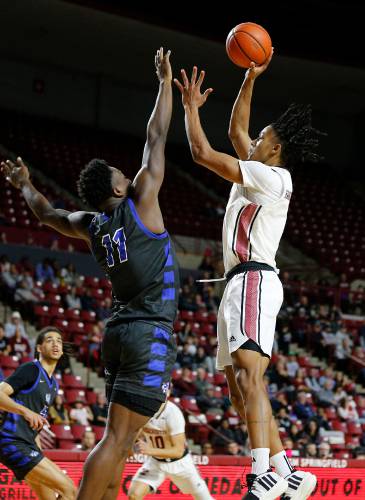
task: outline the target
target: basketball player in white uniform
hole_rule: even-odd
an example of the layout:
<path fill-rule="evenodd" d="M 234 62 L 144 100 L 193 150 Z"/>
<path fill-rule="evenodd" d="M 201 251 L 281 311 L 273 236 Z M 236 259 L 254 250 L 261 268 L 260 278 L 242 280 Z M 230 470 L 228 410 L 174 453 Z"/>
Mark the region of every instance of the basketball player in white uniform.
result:
<path fill-rule="evenodd" d="M 274 123 L 264 128 L 257 139 L 251 140 L 248 133 L 251 97 L 255 78 L 265 70 L 272 57 L 260 68 L 253 65 L 248 71 L 233 110 L 230 131 L 230 136 L 240 159 L 214 150 L 208 142 L 200 122 L 199 109 L 205 102 L 212 89 L 208 89 L 202 94 L 200 90 L 204 77 L 203 70 L 197 81 L 197 68 L 194 66 L 190 82 L 182 69 L 182 83 L 175 79 L 175 83 L 181 92 L 185 115 L 186 130 L 192 155 L 195 162 L 204 166 L 233 183 L 223 225 L 223 254 L 227 284 L 221 303 L 218 316 L 218 341 L 217 368 L 225 370 L 230 389 L 232 402 L 247 424 L 252 453 L 252 473 L 247 476 L 249 492 L 243 497 L 247 500 L 271 500 L 283 494 L 285 499 L 306 500 L 315 487 L 316 481 L 315 475 L 294 470 L 286 456 L 281 443 L 263 378 L 270 361 L 275 329 L 276 317 L 283 301 L 283 291 L 276 267 L 275 256 L 285 225 L 292 189 L 291 175 L 286 167 L 305 159 L 316 159 L 314 148 L 318 145 L 317 132 L 311 125 L 311 111 L 309 107 L 293 105 Z M 276 471 L 270 469 L 270 457 Z"/>
<path fill-rule="evenodd" d="M 167 401 L 159 412 L 147 424 L 143 429 L 142 433 L 144 440 L 139 439 L 135 445 L 135 451 L 147 455 L 147 460 L 134 476 L 128 492 L 128 498 L 132 500 L 141 500 L 148 494 L 154 493 L 167 477 L 185 494 L 189 494 L 198 500 L 208 500 L 212 499 L 206 484 L 199 473 L 186 446 L 185 427 L 185 419 L 180 409 L 172 401 Z"/>

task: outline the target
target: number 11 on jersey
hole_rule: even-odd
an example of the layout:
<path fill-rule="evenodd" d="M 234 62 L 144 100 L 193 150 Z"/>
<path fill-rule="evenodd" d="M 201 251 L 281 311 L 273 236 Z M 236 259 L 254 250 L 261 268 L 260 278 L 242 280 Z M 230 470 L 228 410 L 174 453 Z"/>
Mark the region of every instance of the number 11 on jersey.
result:
<path fill-rule="evenodd" d="M 128 259 L 126 245 L 126 239 L 124 230 L 124 226 L 115 231 L 112 239 L 109 233 L 102 237 L 102 244 L 106 250 L 106 254 L 107 263 L 108 267 L 113 267 L 115 264 L 115 245 L 118 251 L 119 263 L 126 262 Z"/>

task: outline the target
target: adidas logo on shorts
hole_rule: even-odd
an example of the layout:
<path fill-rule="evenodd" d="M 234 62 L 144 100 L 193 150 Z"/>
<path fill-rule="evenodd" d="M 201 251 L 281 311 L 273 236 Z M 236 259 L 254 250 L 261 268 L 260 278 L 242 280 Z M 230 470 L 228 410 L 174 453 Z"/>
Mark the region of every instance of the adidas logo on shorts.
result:
<path fill-rule="evenodd" d="M 236 338 L 232 335 L 229 340 L 229 342 L 233 342 L 236 341 Z"/>

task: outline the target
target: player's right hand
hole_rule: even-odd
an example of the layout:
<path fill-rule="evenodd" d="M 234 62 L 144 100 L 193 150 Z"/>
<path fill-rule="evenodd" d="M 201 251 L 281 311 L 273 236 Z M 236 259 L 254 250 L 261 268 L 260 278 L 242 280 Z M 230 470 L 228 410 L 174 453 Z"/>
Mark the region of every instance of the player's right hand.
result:
<path fill-rule="evenodd" d="M 7 181 L 9 181 L 16 189 L 21 189 L 23 183 L 27 181 L 30 176 L 28 168 L 19 156 L 14 164 L 10 159 L 5 162 L 1 162 L 1 169 Z"/>
<path fill-rule="evenodd" d="M 268 58 L 263 64 L 259 65 L 257 65 L 253 62 L 251 62 L 250 66 L 247 70 L 245 75 L 247 79 L 248 78 L 254 79 L 265 71 L 269 65 L 273 56 L 274 50 L 274 48 L 272 48 L 271 53 Z"/>
<path fill-rule="evenodd" d="M 48 425 L 48 423 L 47 419 L 27 408 L 24 408 L 23 415 L 24 419 L 28 422 L 29 426 L 34 430 L 40 431 L 43 427 L 44 425 Z"/>

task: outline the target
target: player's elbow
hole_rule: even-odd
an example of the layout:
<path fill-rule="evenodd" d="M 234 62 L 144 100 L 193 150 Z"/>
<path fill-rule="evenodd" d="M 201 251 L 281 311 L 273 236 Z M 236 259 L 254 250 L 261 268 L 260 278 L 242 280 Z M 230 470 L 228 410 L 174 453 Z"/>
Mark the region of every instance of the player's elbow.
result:
<path fill-rule="evenodd" d="M 205 165 L 209 157 L 209 155 L 208 148 L 198 143 L 195 143 L 191 144 L 191 151 L 192 157 L 194 161 L 195 162 L 202 165 Z"/>

